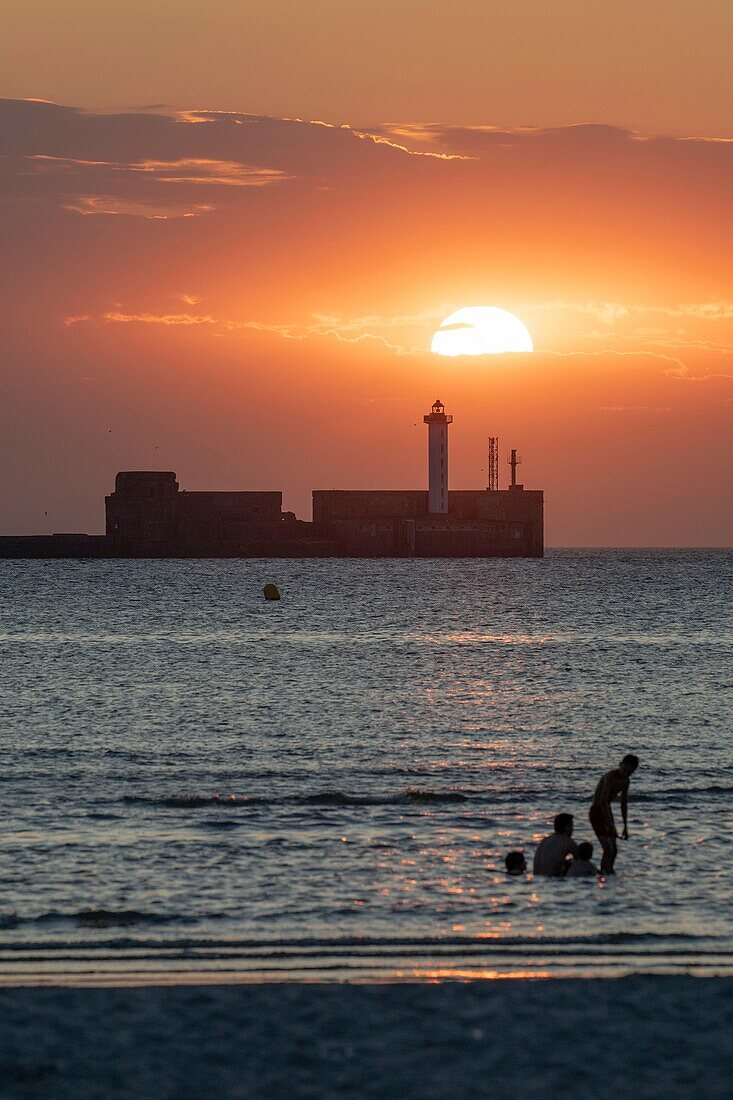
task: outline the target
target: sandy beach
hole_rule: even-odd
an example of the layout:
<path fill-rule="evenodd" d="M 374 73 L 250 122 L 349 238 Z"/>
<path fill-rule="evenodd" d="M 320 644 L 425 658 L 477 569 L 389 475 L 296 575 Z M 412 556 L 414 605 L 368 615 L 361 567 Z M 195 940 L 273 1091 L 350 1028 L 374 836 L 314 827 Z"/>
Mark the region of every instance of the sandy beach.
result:
<path fill-rule="evenodd" d="M 619 980 L 517 980 L 432 984 L 332 985 L 283 984 L 128 988 L 6 988 L 0 991 L 0 1093 L 1 1097 L 88 1100 L 105 1097 L 196 1100 L 208 1096 L 260 1098 L 349 1096 L 447 1098 L 484 1097 L 530 1100 L 619 1097 L 695 1097 L 699 1100 L 728 1097 L 733 1066 L 733 984 L 730 980 L 635 976 Z"/>

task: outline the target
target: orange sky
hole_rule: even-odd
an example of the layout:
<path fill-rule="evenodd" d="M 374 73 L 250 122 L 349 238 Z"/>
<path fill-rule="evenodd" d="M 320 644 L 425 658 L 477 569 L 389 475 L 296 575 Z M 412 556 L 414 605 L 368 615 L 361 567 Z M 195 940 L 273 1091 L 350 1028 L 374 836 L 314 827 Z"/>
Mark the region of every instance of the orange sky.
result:
<path fill-rule="evenodd" d="M 92 21 L 93 4 L 71 3 L 79 18 L 60 24 L 55 4 L 18 5 L 9 26 L 15 50 L 0 87 L 9 97 L 55 98 L 93 110 L 9 99 L 0 104 L 0 235 L 10 253 L 0 311 L 4 350 L 0 367 L 0 531 L 101 530 L 102 500 L 119 468 L 174 468 L 184 488 L 283 488 L 286 506 L 308 517 L 311 488 L 421 487 L 426 479 L 424 412 L 438 395 L 452 414 L 452 488 L 483 486 L 487 435 L 523 453 L 522 480 L 546 491 L 548 545 L 732 545 L 733 541 L 731 418 L 733 394 L 733 141 L 714 140 L 730 131 L 730 75 L 721 63 L 723 30 L 733 31 L 730 5 L 707 4 L 694 21 L 697 46 L 683 97 L 679 81 L 662 82 L 690 40 L 693 4 L 667 3 L 664 28 L 621 2 L 630 42 L 621 71 L 619 18 L 606 43 L 586 4 L 560 3 L 566 25 L 583 29 L 585 50 L 561 48 L 559 30 L 518 0 L 510 20 L 504 5 L 457 3 L 450 8 L 457 32 L 449 37 L 444 4 L 209 4 L 221 16 L 200 27 L 200 4 L 124 4 L 130 15 L 112 42 L 112 2 Z M 475 304 L 499 305 L 519 315 L 534 335 L 535 355 L 444 359 L 429 354 L 431 333 L 451 310 Z M 212 53 L 228 19 L 231 41 L 216 65 Z M 333 120 L 334 126 L 284 120 L 277 114 Z M 164 101 L 177 107 L 140 112 L 129 105 Z M 234 64 L 235 39 L 251 65 Z M 477 31 L 488 43 L 481 70 Z M 405 67 L 393 71 L 399 45 Z"/>
<path fill-rule="evenodd" d="M 402 0 L 103 0 L 2 0 L 1 94 L 14 97 L 41 97 L 83 106 L 119 109 L 157 103 L 320 119 L 360 126 L 399 121 L 546 127 L 581 122 L 608 123 L 658 133 L 733 136 L 733 71 L 730 63 L 733 11 L 728 0 Z"/>

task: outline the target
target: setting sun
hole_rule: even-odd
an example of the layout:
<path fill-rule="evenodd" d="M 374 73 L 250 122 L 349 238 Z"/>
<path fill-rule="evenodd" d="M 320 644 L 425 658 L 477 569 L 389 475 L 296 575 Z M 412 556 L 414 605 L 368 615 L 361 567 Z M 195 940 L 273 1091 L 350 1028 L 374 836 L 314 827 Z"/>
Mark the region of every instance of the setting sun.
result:
<path fill-rule="evenodd" d="M 467 307 L 458 310 L 445 319 L 432 337 L 431 352 L 445 356 L 496 354 L 511 352 L 533 352 L 534 348 L 531 336 L 525 325 L 515 315 L 496 307 Z"/>

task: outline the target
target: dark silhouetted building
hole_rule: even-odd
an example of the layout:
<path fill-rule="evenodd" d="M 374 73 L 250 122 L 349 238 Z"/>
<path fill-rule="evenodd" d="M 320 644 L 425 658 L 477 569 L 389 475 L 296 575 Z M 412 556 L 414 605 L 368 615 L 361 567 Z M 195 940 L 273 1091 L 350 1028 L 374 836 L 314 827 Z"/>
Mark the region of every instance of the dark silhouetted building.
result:
<path fill-rule="evenodd" d="M 283 525 L 281 492 L 181 492 L 174 472 L 130 471 L 117 474 L 114 492 L 106 498 L 106 536 L 112 552 L 118 557 L 133 554 L 176 556 L 267 556 L 266 552 L 280 544 Z"/>
<path fill-rule="evenodd" d="M 0 538 L 0 557 L 324 557 L 541 557 L 543 553 L 543 492 L 526 490 L 516 482 L 517 451 L 512 451 L 509 489 L 448 490 L 448 427 L 452 420 L 439 400 L 424 418 L 429 430 L 429 486 L 427 490 L 375 491 L 316 490 L 313 494 L 313 522 L 298 521 L 292 512 L 282 513 L 282 492 L 182 492 L 173 471 L 129 471 L 117 473 L 114 490 L 106 499 L 106 532 L 103 537 L 78 534 Z"/>
<path fill-rule="evenodd" d="M 500 491 L 476 490 L 448 491 L 446 512 L 429 513 L 429 494 L 425 491 L 316 491 L 313 495 L 313 520 L 325 536 L 337 542 L 341 553 L 347 556 L 484 557 L 501 556 L 543 557 L 543 493 L 516 488 Z"/>

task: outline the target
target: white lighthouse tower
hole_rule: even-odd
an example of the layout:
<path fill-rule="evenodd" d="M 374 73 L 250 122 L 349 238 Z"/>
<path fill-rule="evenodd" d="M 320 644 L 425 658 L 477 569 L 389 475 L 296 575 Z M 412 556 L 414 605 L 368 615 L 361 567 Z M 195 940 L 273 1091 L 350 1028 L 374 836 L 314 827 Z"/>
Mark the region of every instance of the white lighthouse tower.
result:
<path fill-rule="evenodd" d="M 432 406 L 431 412 L 423 418 L 428 427 L 429 489 L 428 511 L 432 514 L 447 514 L 448 510 L 448 427 L 454 417 L 445 414 L 444 404 L 438 399 Z"/>

